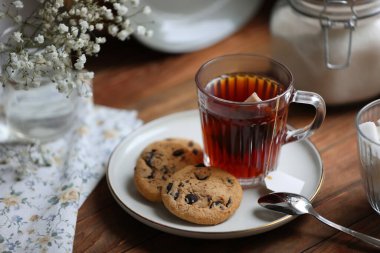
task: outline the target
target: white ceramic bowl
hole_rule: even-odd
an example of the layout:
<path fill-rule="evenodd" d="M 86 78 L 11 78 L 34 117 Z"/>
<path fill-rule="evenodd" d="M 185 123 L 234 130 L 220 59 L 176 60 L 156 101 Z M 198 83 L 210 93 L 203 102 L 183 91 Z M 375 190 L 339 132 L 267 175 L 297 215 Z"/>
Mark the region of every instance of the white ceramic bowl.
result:
<path fill-rule="evenodd" d="M 144 2 L 152 8 L 152 12 L 150 16 L 139 15 L 137 20 L 144 23 L 152 21 L 154 22 L 147 25 L 154 30 L 154 34 L 152 38 L 147 38 L 143 36 L 135 35 L 138 40 L 149 47 L 161 51 L 175 53 L 195 51 L 212 45 L 230 35 L 238 29 L 255 14 L 261 4 L 262 0 L 194 0 L 190 1 L 184 0 L 162 0 L 158 1 L 150 0 Z"/>

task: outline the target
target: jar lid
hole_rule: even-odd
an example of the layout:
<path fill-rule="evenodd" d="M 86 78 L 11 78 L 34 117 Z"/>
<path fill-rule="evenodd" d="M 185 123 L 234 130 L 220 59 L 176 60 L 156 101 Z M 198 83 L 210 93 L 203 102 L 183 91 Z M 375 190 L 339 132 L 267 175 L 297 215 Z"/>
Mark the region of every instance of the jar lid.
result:
<path fill-rule="evenodd" d="M 357 19 L 365 18 L 376 15 L 380 13 L 380 0 L 288 0 L 291 6 L 297 11 L 307 16 L 320 19 L 322 17 L 328 18 L 331 20 L 346 20 L 352 18 L 353 16 Z"/>

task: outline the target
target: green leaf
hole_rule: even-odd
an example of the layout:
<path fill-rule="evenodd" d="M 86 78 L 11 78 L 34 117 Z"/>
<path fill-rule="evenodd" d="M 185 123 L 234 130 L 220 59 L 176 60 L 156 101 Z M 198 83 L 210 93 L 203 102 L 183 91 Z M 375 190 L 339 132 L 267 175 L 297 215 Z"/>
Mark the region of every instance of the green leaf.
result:
<path fill-rule="evenodd" d="M 65 202 L 60 205 L 64 208 L 66 208 L 68 206 L 69 206 L 70 203 L 66 202 Z"/>
<path fill-rule="evenodd" d="M 61 189 L 63 191 L 67 189 L 72 187 L 73 185 L 73 183 L 72 183 L 68 185 L 64 185 Z"/>
<path fill-rule="evenodd" d="M 53 205 L 55 205 L 59 202 L 59 198 L 56 196 L 53 197 L 48 200 L 48 204 L 49 203 Z"/>

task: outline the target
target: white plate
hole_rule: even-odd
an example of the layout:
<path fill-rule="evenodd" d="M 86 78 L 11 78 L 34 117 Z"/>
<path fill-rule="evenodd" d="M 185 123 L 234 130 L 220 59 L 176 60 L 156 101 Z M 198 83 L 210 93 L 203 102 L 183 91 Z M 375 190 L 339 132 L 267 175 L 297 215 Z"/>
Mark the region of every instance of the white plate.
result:
<path fill-rule="evenodd" d="M 137 22 L 145 24 L 154 31 L 153 37 L 149 38 L 142 36 L 135 35 L 136 38 L 146 45 L 157 50 L 174 53 L 194 51 L 211 45 L 221 40 L 234 32 L 253 16 L 261 4 L 262 0 L 194 0 L 190 1 L 186 0 L 147 0 L 143 2 L 152 8 L 152 13 L 148 16 L 140 15 L 136 16 Z"/>
<path fill-rule="evenodd" d="M 146 145 L 154 141 L 169 137 L 180 137 L 189 138 L 201 143 L 202 141 L 199 114 L 197 110 L 192 110 L 169 115 L 150 122 L 133 132 L 117 146 L 110 159 L 107 174 L 107 181 L 110 189 L 117 202 L 133 217 L 145 224 L 162 231 L 187 237 L 217 239 L 243 237 L 268 231 L 278 227 L 295 218 L 270 211 L 259 206 L 257 202 L 258 197 L 268 191 L 262 187 L 258 187 L 250 189 L 245 189 L 241 205 L 233 216 L 228 220 L 221 224 L 213 226 L 205 226 L 193 224 L 183 221 L 169 213 L 161 203 L 152 203 L 143 199 L 135 189 L 133 178 L 134 169 L 137 158 Z M 279 169 L 306 182 L 300 193 L 312 200 L 316 196 L 322 182 L 323 171 L 321 159 L 317 150 L 309 140 L 284 145 L 280 154 Z"/>

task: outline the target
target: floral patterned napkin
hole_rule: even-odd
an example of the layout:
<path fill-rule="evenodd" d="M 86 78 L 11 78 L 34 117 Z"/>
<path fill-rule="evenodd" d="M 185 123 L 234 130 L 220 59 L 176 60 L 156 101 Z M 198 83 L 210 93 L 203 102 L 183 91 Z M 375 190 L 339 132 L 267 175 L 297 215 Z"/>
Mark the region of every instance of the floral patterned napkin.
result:
<path fill-rule="evenodd" d="M 123 137 L 142 124 L 135 111 L 120 110 L 90 105 L 84 110 L 78 126 L 57 141 L 37 146 L 0 146 L 0 252 L 72 252 L 73 242 L 78 209 L 103 176 L 111 152 Z M 29 161 L 26 156 L 30 157 Z"/>

